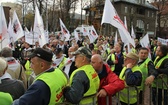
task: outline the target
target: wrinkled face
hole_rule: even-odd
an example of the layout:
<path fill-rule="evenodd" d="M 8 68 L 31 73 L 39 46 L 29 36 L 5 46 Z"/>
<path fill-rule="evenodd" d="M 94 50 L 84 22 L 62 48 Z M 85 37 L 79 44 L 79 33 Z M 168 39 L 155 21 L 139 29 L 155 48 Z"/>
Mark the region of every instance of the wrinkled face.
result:
<path fill-rule="evenodd" d="M 41 63 L 38 59 L 37 57 L 33 57 L 32 59 L 31 57 L 31 65 L 30 65 L 36 75 L 40 74 L 41 72 Z"/>
<path fill-rule="evenodd" d="M 75 56 L 75 66 L 78 68 L 82 66 L 82 62 L 84 61 L 85 57 L 84 55 L 80 54 L 76 55 Z"/>
<path fill-rule="evenodd" d="M 139 57 L 141 60 L 145 60 L 148 56 L 148 51 L 146 50 L 140 50 L 139 53 Z"/>

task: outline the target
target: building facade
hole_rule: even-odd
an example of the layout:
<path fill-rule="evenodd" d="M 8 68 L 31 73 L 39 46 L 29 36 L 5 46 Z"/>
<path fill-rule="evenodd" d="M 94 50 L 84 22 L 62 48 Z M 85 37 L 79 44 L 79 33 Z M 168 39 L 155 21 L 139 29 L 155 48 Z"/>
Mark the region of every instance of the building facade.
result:
<path fill-rule="evenodd" d="M 131 32 L 131 28 L 133 24 L 134 30 L 138 39 L 147 33 L 148 33 L 150 37 L 154 37 L 155 36 L 156 28 L 156 13 L 157 9 L 152 5 L 148 2 L 144 0 L 113 0 L 111 1 L 122 21 L 123 20 L 124 22 L 124 17 L 126 17 L 127 23 L 128 31 Z M 101 26 L 101 19 L 103 14 L 104 4 L 104 3 L 96 5 L 95 4 L 94 10 L 92 6 L 90 10 L 90 8 L 86 8 L 86 14 L 91 14 L 91 16 L 90 16 L 92 20 L 90 20 L 97 30 L 104 31 L 108 32 L 107 31 L 108 28 L 108 31 L 114 31 L 115 33 L 115 29 L 114 28 L 110 29 L 109 25 L 107 25 Z M 101 33 L 105 33 L 106 32 L 99 32 Z M 109 35 L 108 33 L 105 35 Z"/>

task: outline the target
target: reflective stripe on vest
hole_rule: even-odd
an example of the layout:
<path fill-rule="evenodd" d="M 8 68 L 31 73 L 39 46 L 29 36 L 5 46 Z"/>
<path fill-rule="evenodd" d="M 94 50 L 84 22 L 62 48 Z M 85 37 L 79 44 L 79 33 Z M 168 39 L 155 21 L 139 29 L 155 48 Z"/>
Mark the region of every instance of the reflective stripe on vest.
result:
<path fill-rule="evenodd" d="M 63 91 L 62 91 L 64 87 L 65 87 L 67 83 L 67 79 L 63 73 L 60 69 L 56 68 L 53 72 L 45 72 L 40 75 L 36 78 L 34 82 L 37 80 L 41 80 L 45 82 L 49 87 L 50 89 L 50 93 L 51 95 L 50 100 L 48 105 L 54 105 L 60 103 L 62 103 L 64 100 L 63 95 Z M 52 81 L 55 80 L 57 81 Z"/>
<path fill-rule="evenodd" d="M 86 97 L 88 98 L 84 98 L 80 101 L 80 105 L 89 104 L 93 103 L 93 97 L 89 97 L 90 96 L 96 94 L 98 90 L 100 82 L 98 75 L 92 66 L 89 64 L 90 65 L 85 65 L 79 68 L 72 73 L 70 77 L 70 85 L 72 83 L 73 77 L 77 72 L 82 70 L 83 71 L 84 71 L 89 79 L 90 83 L 90 87 L 86 93 L 85 92 L 84 97 Z"/>
<path fill-rule="evenodd" d="M 156 84 L 158 87 L 159 88 L 161 89 L 164 88 L 164 89 L 167 89 L 167 87 L 165 86 L 165 84 L 163 84 L 163 81 L 166 83 L 168 83 L 168 80 L 167 80 L 168 76 L 164 74 L 162 75 L 162 77 L 159 77 L 159 76 L 154 80 L 154 82 L 153 82 L 152 87 L 156 87 Z M 160 67 L 163 61 L 164 61 L 165 59 L 168 59 L 168 55 L 165 56 L 159 60 L 158 62 L 156 63 L 157 60 L 159 59 L 159 57 L 156 57 L 155 61 L 154 62 L 155 67 L 157 69 L 160 68 Z M 162 84 L 164 85 L 162 86 Z M 161 79 L 161 78 L 163 78 Z M 163 81 L 162 80 L 163 79 Z M 157 85 L 158 84 L 158 85 Z"/>
<path fill-rule="evenodd" d="M 143 79 L 142 78 L 141 89 L 143 90 L 145 85 L 143 84 L 145 84 L 145 80 L 148 76 L 148 63 L 152 60 L 148 58 L 140 65 L 139 66 L 140 68 L 142 73 Z"/>
<path fill-rule="evenodd" d="M 137 102 L 137 96 L 136 98 L 137 94 L 137 89 L 136 91 L 135 87 L 128 87 L 125 81 L 125 86 L 126 86 L 122 91 L 121 89 L 119 97 L 120 101 L 121 101 L 125 103 L 128 103 L 128 99 L 129 101 L 130 104 L 133 104 Z M 120 79 L 125 80 L 125 75 L 126 67 L 124 67 L 121 72 L 119 76 Z M 141 72 L 140 68 L 138 66 L 134 66 L 132 69 L 132 72 L 136 72 L 137 71 Z M 128 88 L 129 90 L 129 95 L 128 92 Z"/>

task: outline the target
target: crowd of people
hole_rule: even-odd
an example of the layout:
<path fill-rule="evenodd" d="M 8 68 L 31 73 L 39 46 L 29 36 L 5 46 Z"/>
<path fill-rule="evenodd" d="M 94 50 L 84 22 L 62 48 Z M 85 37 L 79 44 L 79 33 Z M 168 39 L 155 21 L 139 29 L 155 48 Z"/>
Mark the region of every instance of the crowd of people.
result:
<path fill-rule="evenodd" d="M 88 37 L 79 36 L 79 40 L 74 39 L 67 41 L 62 40 L 58 37 L 51 37 L 49 43 L 42 47 L 40 47 L 38 41 L 33 46 L 23 40 L 15 41 L 14 49 L 7 47 L 3 48 L 0 52 L 0 98 L 0 104 L 5 105 L 70 105 L 72 104 L 77 105 L 140 105 L 167 105 L 168 79 L 168 46 L 162 44 L 156 40 L 152 39 L 150 48 L 146 48 L 141 46 L 138 39 L 135 39 L 135 47 L 130 45 L 128 50 L 128 43 L 126 47 L 119 37 L 118 42 L 114 43 L 113 37 L 103 36 L 99 36 L 94 43 L 90 43 Z M 151 57 L 148 57 L 150 53 Z"/>

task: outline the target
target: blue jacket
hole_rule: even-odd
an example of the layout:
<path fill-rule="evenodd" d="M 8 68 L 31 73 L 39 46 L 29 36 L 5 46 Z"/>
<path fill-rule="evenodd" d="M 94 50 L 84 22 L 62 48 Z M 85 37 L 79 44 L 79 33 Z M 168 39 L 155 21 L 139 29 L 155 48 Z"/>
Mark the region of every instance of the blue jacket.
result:
<path fill-rule="evenodd" d="M 47 84 L 46 84 L 42 81 L 40 80 L 38 80 L 34 82 L 28 89 L 25 94 L 20 97 L 19 99 L 15 100 L 14 99 L 13 105 L 48 105 L 50 100 L 50 95 L 51 97 L 50 93 L 50 89 Z M 54 68 L 52 68 L 47 71 L 45 72 L 53 72 L 54 70 Z"/>

